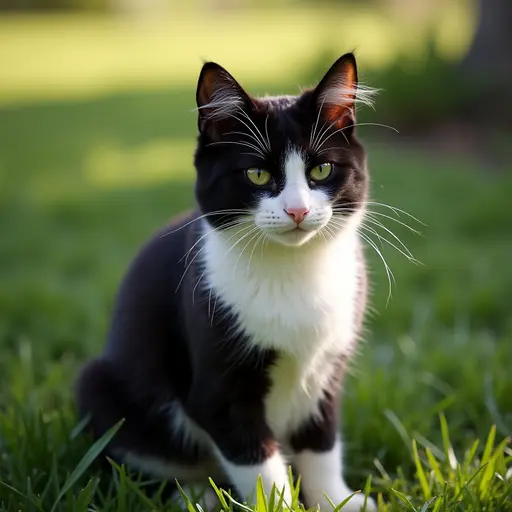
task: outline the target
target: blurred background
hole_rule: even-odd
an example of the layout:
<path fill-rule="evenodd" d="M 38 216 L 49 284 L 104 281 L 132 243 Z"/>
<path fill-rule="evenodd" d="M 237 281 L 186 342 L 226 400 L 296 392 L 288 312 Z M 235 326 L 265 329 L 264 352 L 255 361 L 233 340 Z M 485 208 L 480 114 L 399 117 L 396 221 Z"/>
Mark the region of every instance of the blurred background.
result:
<path fill-rule="evenodd" d="M 16 401 L 41 412 L 46 423 L 71 410 L 72 383 L 79 365 L 102 348 L 114 295 L 127 265 L 143 242 L 172 215 L 193 205 L 193 153 L 196 133 L 195 86 L 203 58 L 223 64 L 251 93 L 297 93 L 301 87 L 315 84 L 340 54 L 355 49 L 362 83 L 381 89 L 375 110 L 362 110 L 358 121 L 394 126 L 400 133 L 378 126 L 360 126 L 359 135 L 367 143 L 374 201 L 403 209 L 414 217 L 376 205 L 383 225 L 371 236 L 393 272 L 392 297 L 388 304 L 388 280 L 381 259 L 369 245 L 373 291 L 367 341 L 356 364 L 344 407 L 351 450 L 359 454 L 355 472 L 377 456 L 391 469 L 404 462 L 403 432 L 415 432 L 436 440 L 438 412 L 444 410 L 457 431 L 456 445 L 466 446 L 471 435 L 483 436 L 494 422 L 503 437 L 512 429 L 512 201 L 512 2 L 508 0 L 337 0 L 0 0 L 0 406 Z M 401 247 L 390 231 L 403 242 L 423 265 L 414 265 L 391 245 Z M 403 223 L 422 233 L 415 235 Z"/>

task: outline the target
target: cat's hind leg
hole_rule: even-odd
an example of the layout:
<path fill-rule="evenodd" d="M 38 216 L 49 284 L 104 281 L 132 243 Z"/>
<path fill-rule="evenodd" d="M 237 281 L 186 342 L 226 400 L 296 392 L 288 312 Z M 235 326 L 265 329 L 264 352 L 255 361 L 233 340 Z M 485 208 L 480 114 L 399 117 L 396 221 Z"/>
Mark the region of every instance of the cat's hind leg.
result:
<path fill-rule="evenodd" d="M 135 470 L 151 477 L 170 481 L 172 486 L 177 478 L 182 485 L 200 484 L 209 491 L 213 492 L 208 483 L 208 477 L 219 478 L 219 469 L 210 457 L 207 448 L 193 438 L 183 422 L 172 416 L 179 408 L 173 407 L 172 399 L 165 402 L 164 406 L 151 396 L 138 396 L 126 381 L 120 368 L 113 362 L 101 359 L 97 359 L 88 363 L 80 374 L 76 389 L 78 405 L 81 416 L 90 415 L 91 426 L 95 439 L 101 436 L 122 419 L 123 424 L 107 448 L 105 453 L 118 462 L 126 464 L 129 469 Z M 208 491 L 208 504 L 212 504 L 212 496 Z"/>

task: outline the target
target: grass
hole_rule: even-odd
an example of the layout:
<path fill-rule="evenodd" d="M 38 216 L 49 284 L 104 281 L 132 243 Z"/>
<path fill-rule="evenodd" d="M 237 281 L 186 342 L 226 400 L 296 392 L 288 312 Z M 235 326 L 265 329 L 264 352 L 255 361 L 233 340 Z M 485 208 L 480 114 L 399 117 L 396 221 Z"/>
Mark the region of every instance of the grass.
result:
<path fill-rule="evenodd" d="M 81 363 L 101 350 L 114 295 L 127 265 L 141 244 L 171 216 L 193 204 L 192 152 L 194 141 L 193 88 L 177 83 L 170 87 L 102 95 L 77 93 L 91 89 L 73 74 L 63 86 L 70 99 L 38 102 L 46 87 L 30 83 L 16 96 L 17 79 L 3 81 L 5 105 L 0 108 L 0 336 L 0 511 L 116 511 L 167 510 L 163 492 L 145 492 L 149 483 L 117 466 L 104 470 L 97 459 L 102 443 L 93 444 L 76 420 L 71 386 Z M 396 278 L 392 300 L 387 304 L 388 284 L 381 260 L 368 250 L 373 284 L 372 313 L 368 321 L 368 333 L 346 383 L 342 412 L 346 445 L 347 477 L 353 488 L 366 490 L 378 497 L 381 511 L 501 511 L 512 510 L 512 451 L 507 442 L 512 430 L 512 310 L 511 223 L 512 169 L 491 173 L 470 160 L 409 151 L 396 139 L 378 140 L 376 128 L 368 127 L 359 131 L 368 142 L 373 199 L 408 211 L 427 225 L 422 227 L 403 215 L 399 219 L 424 232 L 418 237 L 389 218 L 380 217 L 424 265 L 415 266 L 385 243 L 382 250 Z M 276 496 L 259 492 L 252 511 L 280 510 Z M 277 82 L 257 85 L 255 90 L 278 90 Z M 223 509 L 230 510 L 233 502 L 222 494 Z M 1 44 L 4 60 L 14 50 Z M 185 500 L 188 510 L 200 509 Z M 20 71 L 8 68 L 11 78 Z"/>

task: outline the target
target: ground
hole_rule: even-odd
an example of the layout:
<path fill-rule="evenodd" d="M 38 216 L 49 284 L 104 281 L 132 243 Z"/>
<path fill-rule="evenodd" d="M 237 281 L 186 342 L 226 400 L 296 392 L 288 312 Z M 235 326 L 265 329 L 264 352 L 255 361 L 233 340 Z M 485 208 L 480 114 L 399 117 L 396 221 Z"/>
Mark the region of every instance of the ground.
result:
<path fill-rule="evenodd" d="M 194 141 L 193 87 L 176 85 L 172 87 L 56 100 L 7 103 L 0 108 L 0 440 L 0 510 L 111 511 L 165 510 L 158 494 L 148 499 L 136 476 L 128 477 L 124 468 L 101 469 L 94 458 L 98 451 L 76 422 L 71 386 L 81 363 L 101 350 L 114 295 L 127 265 L 141 244 L 174 214 L 192 206 L 192 153 Z M 373 127 L 360 127 L 360 135 L 368 141 L 373 201 L 402 209 L 422 222 L 378 204 L 371 205 L 386 228 L 369 225 L 399 248 L 391 230 L 422 264 L 413 264 L 388 243 L 371 234 L 395 276 L 390 300 L 387 276 L 380 256 L 368 245 L 373 291 L 365 338 L 346 384 L 342 409 L 348 480 L 355 489 L 368 489 L 381 502 L 381 510 L 507 510 L 512 496 L 512 450 L 505 444 L 512 430 L 512 311 L 511 169 L 491 173 L 470 158 L 409 149 L 390 138 L 378 139 Z M 265 504 L 260 497 L 255 510 L 278 508 L 277 503 Z M 401 221 L 422 233 L 412 233 Z"/>

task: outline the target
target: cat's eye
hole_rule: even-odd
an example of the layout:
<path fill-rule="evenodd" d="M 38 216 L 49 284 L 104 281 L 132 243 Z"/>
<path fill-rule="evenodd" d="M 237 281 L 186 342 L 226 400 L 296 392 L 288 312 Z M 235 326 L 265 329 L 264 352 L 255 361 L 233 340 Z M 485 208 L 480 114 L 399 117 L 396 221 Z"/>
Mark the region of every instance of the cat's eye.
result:
<path fill-rule="evenodd" d="M 267 171 L 263 169 L 255 168 L 250 168 L 245 171 L 247 177 L 252 184 L 259 186 L 264 186 L 269 184 L 272 178 L 271 174 Z"/>
<path fill-rule="evenodd" d="M 331 175 L 333 167 L 331 163 L 323 163 L 316 166 L 311 169 L 309 173 L 310 178 L 314 181 L 322 181 L 326 179 Z"/>

